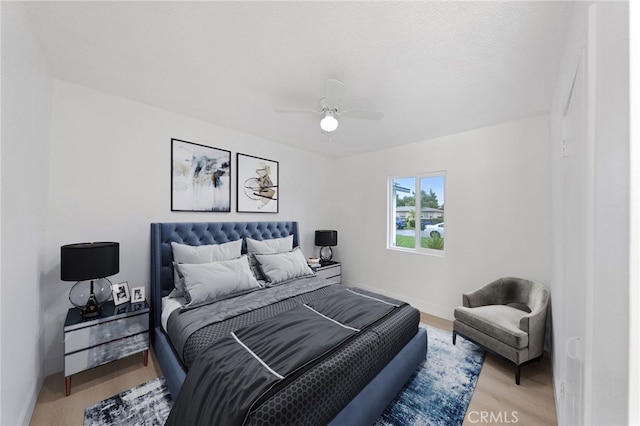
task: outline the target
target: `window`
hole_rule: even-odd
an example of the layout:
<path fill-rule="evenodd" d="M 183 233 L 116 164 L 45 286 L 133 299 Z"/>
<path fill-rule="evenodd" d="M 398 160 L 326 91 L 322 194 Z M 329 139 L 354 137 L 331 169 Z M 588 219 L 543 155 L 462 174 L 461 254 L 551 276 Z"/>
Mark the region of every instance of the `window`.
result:
<path fill-rule="evenodd" d="M 445 235 L 445 172 L 437 172 L 405 177 L 396 177 L 389 179 L 389 224 L 388 247 L 423 252 L 444 253 Z"/>

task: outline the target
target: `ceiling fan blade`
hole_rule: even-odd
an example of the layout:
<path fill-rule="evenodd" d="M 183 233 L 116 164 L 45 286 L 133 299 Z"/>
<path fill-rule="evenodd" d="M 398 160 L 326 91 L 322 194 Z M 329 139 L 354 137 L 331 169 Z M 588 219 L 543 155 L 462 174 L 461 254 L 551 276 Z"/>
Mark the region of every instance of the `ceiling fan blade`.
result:
<path fill-rule="evenodd" d="M 344 91 L 344 84 L 338 80 L 332 79 L 327 79 L 326 85 L 326 89 L 325 93 L 326 103 L 328 107 L 337 107 L 341 104 L 342 98 Z"/>
<path fill-rule="evenodd" d="M 322 111 L 304 110 L 298 110 L 278 109 L 273 110 L 277 113 L 284 113 L 303 114 L 318 114 L 322 113 Z"/>
<path fill-rule="evenodd" d="M 383 119 L 384 115 L 382 112 L 376 111 L 366 111 L 362 110 L 360 111 L 354 110 L 349 111 L 341 111 L 338 115 L 349 118 L 361 119 L 372 120 L 379 120 Z"/>

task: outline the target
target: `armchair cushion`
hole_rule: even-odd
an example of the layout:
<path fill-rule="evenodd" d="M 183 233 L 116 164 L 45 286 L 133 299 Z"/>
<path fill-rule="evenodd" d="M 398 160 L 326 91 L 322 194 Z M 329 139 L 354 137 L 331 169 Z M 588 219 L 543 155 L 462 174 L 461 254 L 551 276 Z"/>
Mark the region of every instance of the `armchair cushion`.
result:
<path fill-rule="evenodd" d="M 519 328 L 520 319 L 528 314 L 524 311 L 504 305 L 491 305 L 489 306 L 481 306 L 474 308 L 459 307 L 455 308 L 454 313 L 455 319 L 464 323 L 471 327 L 495 338 L 509 346 L 518 349 L 527 348 L 529 341 L 529 337 L 527 333 Z"/>

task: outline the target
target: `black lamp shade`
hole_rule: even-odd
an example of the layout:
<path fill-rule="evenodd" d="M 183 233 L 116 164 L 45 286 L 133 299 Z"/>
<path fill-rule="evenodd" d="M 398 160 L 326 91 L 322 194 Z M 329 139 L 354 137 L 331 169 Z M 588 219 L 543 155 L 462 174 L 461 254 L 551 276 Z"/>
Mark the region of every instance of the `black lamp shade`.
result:
<path fill-rule="evenodd" d="M 65 245 L 61 247 L 61 280 L 66 281 L 78 281 L 102 278 L 117 274 L 119 271 L 119 243 L 115 242 L 96 242 L 92 243 L 81 243 Z"/>
<path fill-rule="evenodd" d="M 325 247 L 337 246 L 337 230 L 315 230 L 315 245 Z"/>

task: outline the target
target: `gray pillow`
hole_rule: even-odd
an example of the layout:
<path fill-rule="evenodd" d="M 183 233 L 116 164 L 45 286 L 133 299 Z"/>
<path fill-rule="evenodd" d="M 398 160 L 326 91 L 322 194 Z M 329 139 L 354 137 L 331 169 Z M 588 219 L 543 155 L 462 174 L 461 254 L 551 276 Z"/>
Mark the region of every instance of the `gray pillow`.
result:
<path fill-rule="evenodd" d="M 211 262 L 235 259 L 241 256 L 242 240 L 236 240 L 230 242 L 219 244 L 213 244 L 194 246 L 171 242 L 174 261 L 180 263 L 192 264 L 207 263 Z"/>
<path fill-rule="evenodd" d="M 192 264 L 198 264 L 235 259 L 241 257 L 242 240 L 238 240 L 215 245 L 206 245 L 194 246 L 171 242 L 174 260 L 173 264 L 174 268 L 174 288 L 168 296 L 174 298 L 185 296 L 183 279 L 176 267 L 177 263 Z"/>
<path fill-rule="evenodd" d="M 281 284 L 290 280 L 297 278 L 314 275 L 313 270 L 309 267 L 305 258 L 300 249 L 297 247 L 288 253 L 266 254 L 254 254 L 266 279 L 270 286 Z"/>
<path fill-rule="evenodd" d="M 269 254 L 289 252 L 293 249 L 293 235 L 285 237 L 265 240 L 255 240 L 250 238 L 246 238 L 247 250 L 249 257 L 249 263 L 254 276 L 259 280 L 266 280 L 266 279 L 254 254 Z"/>
<path fill-rule="evenodd" d="M 286 237 L 280 238 L 261 240 L 255 240 L 250 238 L 246 238 L 247 250 L 250 253 L 264 254 L 279 253 L 290 252 L 293 248 L 293 235 L 291 235 Z"/>
<path fill-rule="evenodd" d="M 174 288 L 167 297 L 173 298 L 184 297 L 184 278 L 180 272 L 178 268 L 178 262 L 172 262 L 173 266 L 174 278 Z"/>
<path fill-rule="evenodd" d="M 234 294 L 260 288 L 259 284 L 251 272 L 246 255 L 237 259 L 199 264 L 178 264 L 177 267 L 184 278 L 185 298 L 188 302 L 184 307 L 190 307 L 219 300 Z"/>

